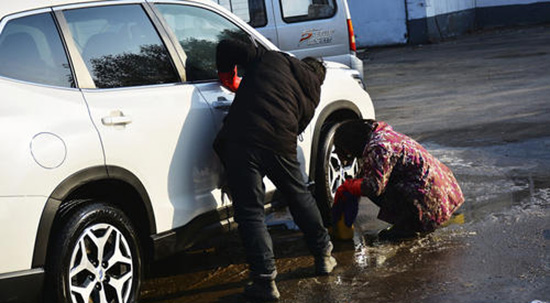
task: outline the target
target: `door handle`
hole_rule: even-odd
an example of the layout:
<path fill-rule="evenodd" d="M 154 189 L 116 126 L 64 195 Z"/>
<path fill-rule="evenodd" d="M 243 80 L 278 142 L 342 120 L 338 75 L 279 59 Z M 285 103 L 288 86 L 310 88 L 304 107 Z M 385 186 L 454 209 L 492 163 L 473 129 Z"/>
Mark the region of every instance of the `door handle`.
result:
<path fill-rule="evenodd" d="M 128 116 L 125 116 L 121 111 L 117 110 L 111 112 L 110 116 L 103 117 L 101 120 L 103 125 L 109 126 L 126 125 L 132 122 L 132 118 Z"/>
<path fill-rule="evenodd" d="M 223 96 L 221 96 L 217 98 L 217 101 L 214 101 L 212 105 L 215 109 L 225 110 L 229 110 L 230 106 L 231 108 L 232 101 Z"/>

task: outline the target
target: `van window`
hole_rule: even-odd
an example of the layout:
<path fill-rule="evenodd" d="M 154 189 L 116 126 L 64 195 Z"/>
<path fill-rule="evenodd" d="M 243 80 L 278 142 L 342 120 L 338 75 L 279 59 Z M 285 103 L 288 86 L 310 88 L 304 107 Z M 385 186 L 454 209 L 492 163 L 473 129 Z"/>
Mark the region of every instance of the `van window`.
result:
<path fill-rule="evenodd" d="M 43 13 L 8 21 L 0 36 L 0 76 L 41 84 L 65 87 L 74 87 L 74 80 L 62 42 L 51 14 L 47 13 Z"/>
<path fill-rule="evenodd" d="M 330 18 L 336 13 L 336 6 L 334 0 L 280 0 L 283 20 L 288 23 L 305 21 L 321 19 Z"/>
<path fill-rule="evenodd" d="M 224 17 L 210 10 L 192 6 L 172 4 L 158 4 L 157 7 L 167 23 L 174 33 L 183 49 L 185 51 L 186 59 L 185 63 L 186 77 L 188 81 L 214 80 L 218 78 L 216 64 L 216 47 L 221 40 L 230 38 L 250 42 L 250 37 L 240 28 Z"/>
<path fill-rule="evenodd" d="M 265 4 L 265 0 L 216 0 L 218 4 L 226 8 L 253 27 L 263 27 L 267 25 L 266 9 Z"/>
<path fill-rule="evenodd" d="M 72 36 L 95 83 L 97 88 L 110 88 L 160 84 L 180 82 L 167 50 L 153 25 L 140 5 L 114 5 L 110 6 L 85 8 L 64 11 Z"/>

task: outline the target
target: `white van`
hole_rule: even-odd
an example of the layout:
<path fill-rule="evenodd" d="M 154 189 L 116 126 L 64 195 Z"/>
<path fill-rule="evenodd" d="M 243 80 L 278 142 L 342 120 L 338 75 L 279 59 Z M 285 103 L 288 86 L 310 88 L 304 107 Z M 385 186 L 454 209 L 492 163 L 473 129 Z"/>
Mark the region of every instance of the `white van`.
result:
<path fill-rule="evenodd" d="M 356 55 L 356 43 L 347 0 L 213 0 L 239 17 L 252 26 L 282 50 L 290 52 L 299 58 L 310 56 L 321 57 L 325 60 L 344 64 L 358 71 L 363 77 L 363 63 Z"/>

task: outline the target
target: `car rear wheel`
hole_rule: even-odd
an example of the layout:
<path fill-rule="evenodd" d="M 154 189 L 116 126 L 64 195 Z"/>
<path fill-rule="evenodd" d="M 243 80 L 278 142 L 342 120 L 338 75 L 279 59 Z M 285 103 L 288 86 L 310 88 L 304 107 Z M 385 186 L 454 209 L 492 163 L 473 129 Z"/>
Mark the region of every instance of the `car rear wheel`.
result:
<path fill-rule="evenodd" d="M 116 302 L 123 303 L 137 301 L 138 292 L 141 280 L 141 258 L 138 237 L 131 221 L 121 210 L 107 203 L 81 200 L 72 202 L 60 212 L 60 219 L 56 233 L 52 234 L 56 237 L 49 255 L 51 259 L 47 271 L 52 302 L 90 303 Z"/>
<path fill-rule="evenodd" d="M 326 124 L 322 129 L 322 135 L 320 147 L 318 152 L 316 172 L 316 201 L 322 216 L 325 227 L 332 225 L 331 209 L 334 202 L 334 196 L 339 186 L 348 178 L 354 178 L 359 174 L 360 166 L 358 159 L 354 159 L 351 164 L 344 166 L 337 156 L 334 146 L 334 134 L 340 123 L 335 123 L 331 124 Z"/>

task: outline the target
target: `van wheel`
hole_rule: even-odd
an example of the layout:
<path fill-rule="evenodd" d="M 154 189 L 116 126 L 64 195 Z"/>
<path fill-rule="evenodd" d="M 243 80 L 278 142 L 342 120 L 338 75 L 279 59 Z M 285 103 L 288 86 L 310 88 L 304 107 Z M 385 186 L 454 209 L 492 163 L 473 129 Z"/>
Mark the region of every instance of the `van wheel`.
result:
<path fill-rule="evenodd" d="M 322 127 L 321 134 L 322 138 L 320 142 L 320 148 L 318 152 L 316 172 L 316 199 L 325 227 L 328 227 L 332 225 L 331 209 L 334 202 L 334 198 L 336 191 L 346 178 L 354 178 L 359 174 L 360 168 L 358 159 L 354 159 L 351 165 L 347 166 L 343 166 L 337 155 L 333 144 L 335 131 L 340 123 L 334 123 L 330 124 L 326 124 Z"/>
<path fill-rule="evenodd" d="M 136 302 L 142 278 L 141 274 L 142 258 L 140 253 L 138 236 L 132 223 L 126 215 L 119 209 L 107 203 L 88 200 L 69 201 L 69 206 L 60 210 L 59 224 L 52 234 L 55 238 L 49 253 L 49 260 L 47 268 L 47 294 L 52 302 L 86 303 L 91 302 Z"/>

